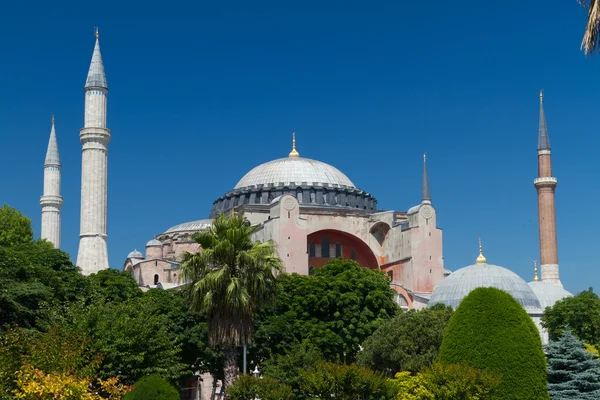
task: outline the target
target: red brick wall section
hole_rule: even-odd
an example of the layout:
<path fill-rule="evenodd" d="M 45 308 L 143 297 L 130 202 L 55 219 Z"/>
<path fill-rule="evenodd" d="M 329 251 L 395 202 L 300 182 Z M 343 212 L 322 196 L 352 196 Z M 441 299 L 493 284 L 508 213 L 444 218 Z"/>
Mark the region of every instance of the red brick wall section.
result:
<path fill-rule="evenodd" d="M 324 230 L 310 234 L 307 239 L 307 251 L 310 251 L 310 242 L 314 243 L 320 247 L 323 237 L 327 236 L 330 246 L 340 242 L 342 249 L 342 259 L 351 259 L 353 248 L 356 252 L 356 261 L 362 266 L 377 270 L 379 266 L 376 257 L 366 244 L 359 239 L 350 234 L 344 232 L 332 230 Z M 318 250 L 315 257 L 309 257 L 309 266 L 322 267 L 329 261 L 335 257 L 335 252 L 330 250 L 330 258 L 322 258 Z"/>

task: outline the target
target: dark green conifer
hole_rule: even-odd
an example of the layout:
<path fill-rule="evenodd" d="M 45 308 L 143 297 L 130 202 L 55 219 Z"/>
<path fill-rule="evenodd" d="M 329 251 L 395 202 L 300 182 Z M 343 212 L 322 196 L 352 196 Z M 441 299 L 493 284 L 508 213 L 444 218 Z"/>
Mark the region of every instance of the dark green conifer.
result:
<path fill-rule="evenodd" d="M 568 328 L 559 339 L 550 343 L 547 350 L 547 355 L 548 365 L 547 369 L 548 387 L 550 394 L 552 400 L 565 400 L 570 399 L 585 400 L 600 399 L 600 360 L 586 350 L 582 342 L 576 338 Z"/>

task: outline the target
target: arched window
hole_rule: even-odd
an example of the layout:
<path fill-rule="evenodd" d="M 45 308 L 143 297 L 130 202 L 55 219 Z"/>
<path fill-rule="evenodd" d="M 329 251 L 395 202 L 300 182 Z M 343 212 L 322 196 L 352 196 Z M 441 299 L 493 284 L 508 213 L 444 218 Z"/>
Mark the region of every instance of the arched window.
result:
<path fill-rule="evenodd" d="M 310 244 L 309 242 L 309 257 L 316 257 L 316 247 L 315 243 L 311 242 Z"/>
<path fill-rule="evenodd" d="M 336 243 L 335 252 L 335 257 L 338 258 L 342 257 L 342 247 L 340 243 Z"/>
<path fill-rule="evenodd" d="M 154 276 L 154 285 L 157 285 L 159 281 L 159 276 L 160 275 L 156 274 Z"/>
<path fill-rule="evenodd" d="M 296 192 L 296 196 L 297 200 L 301 205 L 302 203 L 302 191 L 299 187 Z"/>
<path fill-rule="evenodd" d="M 312 275 L 313 271 L 315 267 L 311 265 L 310 264 L 308 271 L 309 275 Z"/>
<path fill-rule="evenodd" d="M 310 194 L 310 203 L 313 204 L 316 202 L 316 193 L 314 189 L 311 189 Z"/>
<path fill-rule="evenodd" d="M 329 250 L 329 242 L 327 237 L 323 237 L 322 239 L 321 246 L 321 257 L 324 258 L 328 258 L 330 257 Z"/>
<path fill-rule="evenodd" d="M 351 251 L 351 258 L 352 260 L 356 260 L 357 256 L 356 251 L 357 250 L 353 249 Z"/>

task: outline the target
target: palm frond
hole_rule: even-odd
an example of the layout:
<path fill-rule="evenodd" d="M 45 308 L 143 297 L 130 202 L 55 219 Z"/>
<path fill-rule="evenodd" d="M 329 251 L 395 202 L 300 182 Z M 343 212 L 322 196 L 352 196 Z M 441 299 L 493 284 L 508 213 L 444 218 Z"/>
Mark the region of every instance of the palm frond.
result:
<path fill-rule="evenodd" d="M 600 26 L 600 0 L 578 0 L 578 3 L 585 7 L 589 7 L 588 12 L 588 17 L 584 36 L 581 45 L 581 49 L 584 50 L 585 54 L 590 54 L 599 48 Z"/>

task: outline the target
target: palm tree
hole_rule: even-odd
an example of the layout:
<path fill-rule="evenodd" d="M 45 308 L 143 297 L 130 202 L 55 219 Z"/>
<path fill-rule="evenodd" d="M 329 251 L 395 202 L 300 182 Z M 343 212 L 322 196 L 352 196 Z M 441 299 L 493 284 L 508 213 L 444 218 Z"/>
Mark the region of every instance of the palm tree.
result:
<path fill-rule="evenodd" d="M 209 228 L 196 234 L 194 238 L 202 249 L 197 253 L 186 253 L 183 258 L 182 271 L 184 279 L 191 283 L 191 307 L 206 313 L 208 319 L 209 341 L 210 346 L 221 345 L 224 350 L 224 386 L 226 390 L 238 375 L 237 348 L 252 341 L 254 331 L 253 319 L 257 311 L 274 300 L 276 287 L 275 274 L 283 268 L 272 242 L 253 242 L 251 236 L 255 229 L 243 216 L 232 215 L 230 218 L 220 214 Z"/>
<path fill-rule="evenodd" d="M 578 3 L 585 7 L 588 7 L 588 20 L 586 26 L 586 28 L 582 42 L 581 47 L 585 52 L 586 55 L 592 53 L 599 48 L 600 24 L 600 0 L 577 0 Z"/>

